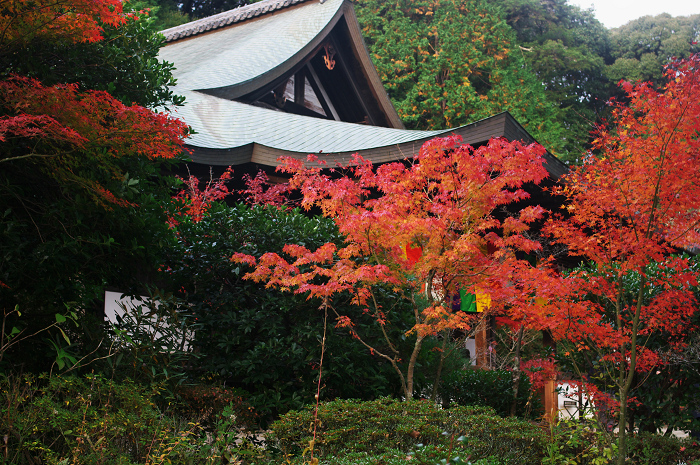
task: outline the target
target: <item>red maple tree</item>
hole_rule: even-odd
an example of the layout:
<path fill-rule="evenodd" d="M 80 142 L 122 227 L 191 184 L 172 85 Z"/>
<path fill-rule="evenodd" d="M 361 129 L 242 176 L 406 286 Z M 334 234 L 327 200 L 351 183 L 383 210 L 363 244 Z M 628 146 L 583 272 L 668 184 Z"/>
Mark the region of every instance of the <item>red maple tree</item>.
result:
<path fill-rule="evenodd" d="M 309 156 L 310 167 L 295 159 L 285 158 L 281 170 L 292 174 L 291 188 L 301 190 L 303 209 L 318 208 L 326 216 L 333 218 L 346 239 L 341 247 L 329 242 L 315 251 L 298 245 L 286 245 L 285 257 L 269 253 L 258 259 L 238 254 L 232 260 L 256 266 L 246 277 L 272 286 L 322 299 L 325 310 L 336 311 L 329 303 L 335 294 L 345 292 L 353 294 L 353 303 L 375 319 L 384 339 L 383 349 L 370 345 L 358 331 L 351 315 L 335 313 L 337 326 L 346 328 L 374 354 L 388 361 L 398 373 L 406 400 L 413 397 L 415 364 L 425 337 L 450 329 L 469 330 L 479 318 L 453 308 L 453 298 L 462 290 L 485 293 L 487 289 L 493 309 L 504 308 L 512 294 L 507 282 L 517 261 L 515 251 L 532 252 L 541 246 L 524 235 L 531 223 L 540 219 L 544 211 L 538 206 L 525 206 L 514 215 L 501 216 L 500 209 L 530 197 L 523 187 L 527 183 L 538 184 L 548 175 L 543 165 L 544 148 L 496 138 L 478 149 L 463 144 L 458 136 L 426 142 L 411 163 L 394 162 L 376 168 L 368 161 L 356 156 L 352 167 L 322 172 L 325 165 L 318 156 Z M 415 323 L 408 334 L 415 338 L 408 362 L 402 361 L 396 343 L 391 341 L 385 329 L 394 317 L 390 309 L 379 306 L 375 293 L 377 286 L 384 286 L 411 304 Z M 418 248 L 421 254 L 406 254 Z"/>
<path fill-rule="evenodd" d="M 27 160 L 33 162 L 50 177 L 62 183 L 71 183 L 79 186 L 98 202 L 108 207 L 112 204 L 126 205 L 125 201 L 119 198 L 95 180 L 81 175 L 77 167 L 90 159 L 96 165 L 109 169 L 116 158 L 135 157 L 171 159 L 180 156 L 188 129 L 184 123 L 161 113 L 156 113 L 139 105 L 126 106 L 104 91 L 79 92 L 76 84 L 45 86 L 35 79 L 15 76 L 0 82 L 0 141 L 5 144 L 6 150 L 0 151 L 0 164 Z M 115 167 L 114 176 L 119 176 Z"/>
<path fill-rule="evenodd" d="M 559 309 L 549 308 L 552 327 L 558 337 L 573 342 L 574 351 L 597 352 L 600 366 L 613 372 L 619 404 L 619 464 L 625 463 L 627 414 L 635 372 L 649 371 L 655 364 L 663 363 L 663 356 L 648 345 L 650 338 L 661 335 L 673 344 L 689 331 L 689 319 L 697 307 L 691 287 L 697 284 L 698 274 L 684 257 L 669 257 L 678 248 L 693 248 L 700 244 L 700 185 L 697 175 L 700 159 L 700 58 L 696 56 L 673 64 L 666 69 L 668 84 L 658 92 L 648 84 L 622 83 L 630 104 L 613 102 L 612 123 L 598 129 L 595 145 L 597 153 L 586 158 L 584 164 L 569 175 L 559 192 L 568 198 L 566 218 L 553 219 L 546 228 L 555 240 L 567 246 L 572 254 L 587 259 L 594 267 L 576 271 L 563 280 L 558 296 L 566 302 Z"/>
<path fill-rule="evenodd" d="M 74 43 L 83 42 L 95 42 L 102 39 L 100 24 L 119 26 L 127 20 L 122 13 L 122 0 L 1 0 L 0 5 L 0 43 L 3 53 L 37 39 L 63 40 Z"/>

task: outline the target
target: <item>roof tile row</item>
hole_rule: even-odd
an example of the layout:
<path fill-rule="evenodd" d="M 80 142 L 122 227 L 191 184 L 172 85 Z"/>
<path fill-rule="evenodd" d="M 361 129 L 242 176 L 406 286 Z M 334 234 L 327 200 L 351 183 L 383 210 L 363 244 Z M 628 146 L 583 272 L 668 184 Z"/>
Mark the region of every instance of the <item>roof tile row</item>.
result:
<path fill-rule="evenodd" d="M 170 42 L 209 31 L 217 29 L 274 11 L 282 9 L 309 0 L 263 0 L 263 1 L 227 11 L 161 31 L 166 38 L 166 42 Z"/>

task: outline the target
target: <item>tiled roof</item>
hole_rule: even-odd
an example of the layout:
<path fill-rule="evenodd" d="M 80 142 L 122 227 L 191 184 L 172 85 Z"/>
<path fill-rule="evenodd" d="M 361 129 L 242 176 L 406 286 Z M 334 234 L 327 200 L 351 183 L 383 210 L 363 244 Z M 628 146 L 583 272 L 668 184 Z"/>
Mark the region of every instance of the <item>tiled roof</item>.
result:
<path fill-rule="evenodd" d="M 315 118 L 282 112 L 224 99 L 194 91 L 183 92 L 187 100 L 186 106 L 179 108 L 174 116 L 182 118 L 197 131 L 187 141 L 187 145 L 194 150 L 192 157 L 194 162 L 209 165 L 221 165 L 225 166 L 251 162 L 269 166 L 276 166 L 278 156 L 285 155 L 301 159 L 310 153 L 320 154 L 332 166 L 336 163 L 347 164 L 356 152 L 375 163 L 379 163 L 412 157 L 424 142 L 435 137 L 456 134 L 462 136 L 464 143 L 473 144 L 484 143 L 494 137 L 505 137 L 510 140 L 521 140 L 527 143 L 534 142 L 532 138 L 507 112 L 461 127 L 444 130 L 424 131 L 388 128 Z M 552 155 L 546 154 L 547 169 L 556 179 L 566 171 L 566 167 Z"/>
<path fill-rule="evenodd" d="M 187 141 L 194 162 L 206 165 L 233 165 L 247 163 L 276 166 L 278 157 L 284 155 L 301 158 L 310 153 L 321 153 L 329 162 L 348 163 L 353 153 L 358 152 L 364 157 L 378 163 L 411 157 L 426 140 L 441 135 L 458 134 L 469 144 L 483 143 L 494 137 L 531 141 L 531 136 L 507 113 L 462 127 L 436 131 L 418 131 L 366 125 L 316 118 L 269 109 L 240 102 L 235 99 L 258 89 L 291 72 L 318 47 L 343 15 L 351 14 L 349 41 L 353 39 L 352 30 L 356 33 L 362 50 L 361 36 L 349 2 L 341 0 L 265 0 L 254 4 L 164 31 L 171 41 L 160 52 L 160 59 L 175 63 L 174 77 L 178 80 L 173 92 L 186 97 L 186 104 L 174 113 L 196 131 Z M 547 167 L 556 178 L 566 168 L 552 156 Z M 376 75 L 376 90 L 383 94 L 388 106 L 395 113 Z M 175 40 L 207 31 L 213 31 L 189 40 Z M 366 67 L 373 66 L 367 55 Z M 244 19 L 259 17 L 251 22 Z M 304 2 L 297 7 L 284 8 Z M 280 10 L 277 14 L 263 14 Z M 236 23 L 236 27 L 223 27 Z"/>
<path fill-rule="evenodd" d="M 250 19 L 264 14 L 282 9 L 309 0 L 264 0 L 262 1 L 227 11 L 161 31 L 165 37 L 167 42 L 169 42 L 217 29 Z"/>
<path fill-rule="evenodd" d="M 213 149 L 229 149 L 253 143 L 258 143 L 272 148 L 304 154 L 321 152 L 332 153 L 354 151 L 392 145 L 431 137 L 449 131 L 417 131 L 388 128 L 323 119 L 287 113 L 259 107 L 235 101 L 226 100 L 198 92 L 181 92 L 186 98 L 186 105 L 178 110 L 176 116 L 187 122 L 197 132 L 186 141 L 189 146 Z"/>
<path fill-rule="evenodd" d="M 160 49 L 159 58 L 175 64 L 174 76 L 177 80 L 177 85 L 173 90 L 177 93 L 187 90 L 225 89 L 235 95 L 227 95 L 227 98 L 235 98 L 242 94 L 266 84 L 294 66 L 309 53 L 321 40 L 340 14 L 343 0 L 327 0 L 322 4 L 316 0 L 296 8 L 291 8 L 279 14 L 267 15 L 253 21 L 240 23 L 234 27 L 225 28 L 188 40 L 172 42 Z M 269 7 L 278 4 L 289 3 L 296 0 L 268 0 L 231 11 L 240 11 L 252 6 L 265 4 Z"/>

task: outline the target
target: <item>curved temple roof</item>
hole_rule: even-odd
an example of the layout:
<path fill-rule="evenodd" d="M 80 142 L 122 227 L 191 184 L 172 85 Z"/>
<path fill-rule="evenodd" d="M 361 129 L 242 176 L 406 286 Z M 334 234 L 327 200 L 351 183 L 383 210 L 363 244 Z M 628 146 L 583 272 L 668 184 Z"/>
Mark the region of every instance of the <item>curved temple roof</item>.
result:
<path fill-rule="evenodd" d="M 161 49 L 159 58 L 176 64 L 177 69 L 175 73 L 178 83 L 174 90 L 208 90 L 231 88 L 229 98 L 235 98 L 246 93 L 250 86 L 261 87 L 282 73 L 289 70 L 307 55 L 319 44 L 342 13 L 343 0 L 328 0 L 323 3 L 316 1 L 303 3 L 297 7 L 271 9 L 271 13 L 258 15 L 246 21 L 236 21 L 233 27 L 226 27 L 196 36 L 196 40 L 188 39 L 170 43 Z M 292 3 L 292 2 L 269 1 L 248 5 L 248 7 L 256 6 L 263 12 L 267 4 Z M 164 35 L 174 37 L 173 30 L 192 23 L 164 31 Z M 211 21 L 214 17 L 203 19 Z M 248 8 L 244 7 L 230 12 Z"/>
<path fill-rule="evenodd" d="M 350 2 L 346 0 L 265 0 L 254 4 L 163 31 L 169 43 L 160 51 L 160 58 L 175 64 L 177 83 L 173 91 L 186 97 L 186 104 L 176 110 L 176 115 L 188 123 L 196 132 L 188 141 L 194 163 L 229 166 L 249 162 L 276 167 L 276 159 L 282 155 L 304 158 L 310 153 L 325 153 L 329 163 L 347 163 L 355 151 L 376 163 L 411 157 L 425 141 L 437 135 L 461 134 L 466 144 L 483 143 L 496 136 L 533 142 L 532 137 L 507 113 L 451 130 L 417 131 L 404 129 L 381 83 L 367 52 Z M 269 91 L 301 70 L 309 77 L 310 60 L 329 42 L 341 47 L 350 44 L 344 51 L 347 61 L 352 60 L 352 78 L 363 86 L 356 94 L 375 106 L 385 115 L 388 127 L 354 123 L 290 113 L 268 105 L 253 104 L 245 99 L 261 89 Z M 556 178 L 567 169 L 563 164 L 549 154 L 548 169 Z M 325 83 L 335 84 L 336 77 Z"/>

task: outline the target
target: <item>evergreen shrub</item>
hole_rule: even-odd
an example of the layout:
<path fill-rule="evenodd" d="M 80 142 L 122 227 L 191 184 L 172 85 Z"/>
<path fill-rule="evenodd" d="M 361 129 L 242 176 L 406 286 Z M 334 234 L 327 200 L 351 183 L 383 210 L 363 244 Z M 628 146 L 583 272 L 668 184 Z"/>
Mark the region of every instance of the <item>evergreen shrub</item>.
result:
<path fill-rule="evenodd" d="M 475 459 L 490 457 L 512 464 L 525 464 L 540 463 L 545 446 L 545 435 L 539 427 L 520 419 L 499 417 L 492 408 L 479 406 L 459 406 L 445 410 L 429 401 L 415 401 L 403 402 L 389 398 L 382 398 L 374 401 L 338 400 L 320 404 L 317 422 L 317 435 L 313 453 L 320 458 L 344 455 L 351 453 L 384 454 L 397 450 L 408 453 L 420 444 L 446 448 L 459 436 L 466 436 L 460 447 Z M 313 437 L 314 407 L 309 406 L 299 411 L 290 411 L 271 425 L 271 439 L 284 454 L 298 455 L 307 448 Z"/>
<path fill-rule="evenodd" d="M 630 463 L 637 465 L 662 465 L 671 464 L 675 465 L 683 463 L 690 464 L 700 464 L 700 447 L 697 442 L 687 438 L 680 438 L 673 436 L 667 436 L 646 432 L 642 432 L 628 436 L 628 459 Z"/>
<path fill-rule="evenodd" d="M 163 415 L 152 400 L 158 393 L 158 388 L 140 386 L 131 382 L 118 383 L 95 375 L 81 377 L 0 377 L 0 438 L 6 438 L 0 456 L 0 464 L 33 465 L 37 464 L 56 465 L 69 463 L 73 465 L 114 464 L 178 464 L 203 463 L 208 458 L 203 454 L 205 442 L 198 425 Z"/>
<path fill-rule="evenodd" d="M 445 376 L 440 387 L 440 394 L 444 405 L 481 406 L 487 406 L 493 408 L 497 414 L 504 417 L 509 415 L 513 396 L 513 379 L 511 371 L 501 370 L 466 369 L 453 371 Z M 531 385 L 528 377 L 522 373 L 518 391 L 516 415 L 523 417 L 537 417 L 541 415 L 542 408 L 539 396 L 531 395 Z"/>

